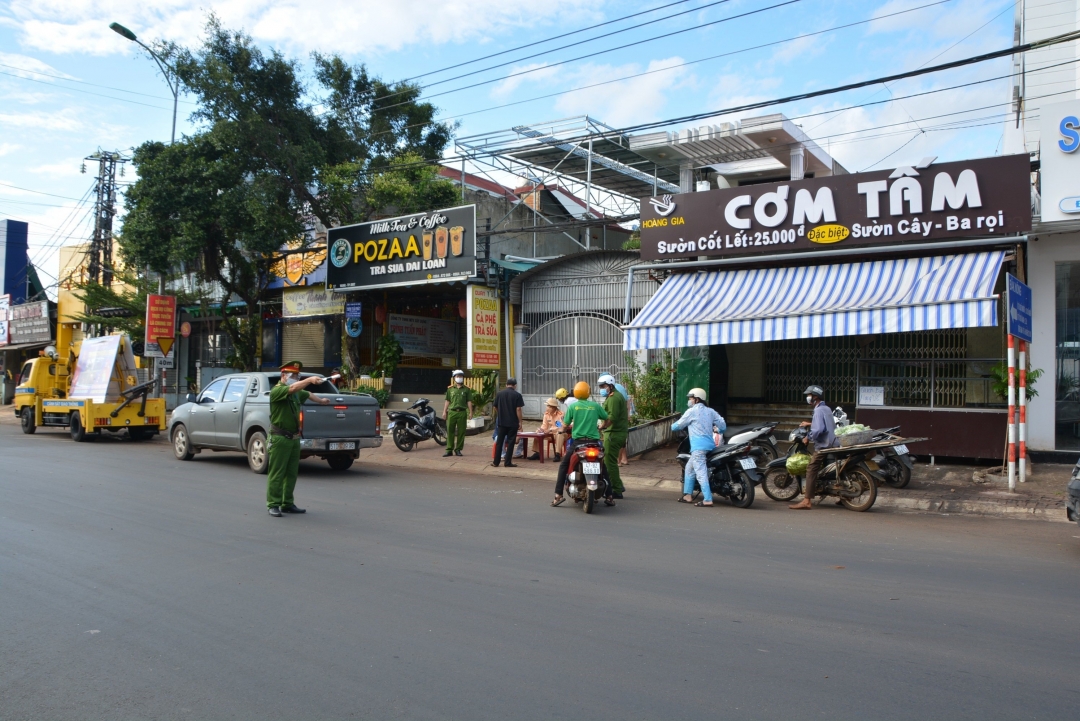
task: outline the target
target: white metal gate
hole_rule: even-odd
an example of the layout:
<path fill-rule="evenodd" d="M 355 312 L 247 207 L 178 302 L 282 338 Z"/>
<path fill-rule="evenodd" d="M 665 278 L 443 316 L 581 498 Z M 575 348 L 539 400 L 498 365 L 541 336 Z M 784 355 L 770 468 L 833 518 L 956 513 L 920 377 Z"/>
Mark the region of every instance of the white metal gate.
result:
<path fill-rule="evenodd" d="M 627 369 L 623 348 L 624 331 L 609 319 L 594 315 L 578 314 L 552 319 L 535 330 L 523 344 L 522 357 L 523 376 L 520 380 L 522 393 L 549 395 L 560 387 L 572 390 L 574 383 L 583 380 L 594 386 L 599 375 L 609 373 L 619 378 Z"/>

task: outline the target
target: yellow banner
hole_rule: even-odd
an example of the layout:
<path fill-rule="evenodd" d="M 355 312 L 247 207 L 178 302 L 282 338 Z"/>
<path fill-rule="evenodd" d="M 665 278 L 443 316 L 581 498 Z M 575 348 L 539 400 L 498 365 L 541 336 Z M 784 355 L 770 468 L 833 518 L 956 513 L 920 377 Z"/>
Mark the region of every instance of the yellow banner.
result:
<path fill-rule="evenodd" d="M 468 331 L 468 369 L 498 369 L 501 364 L 501 337 L 500 328 L 501 302 L 496 290 L 482 286 L 470 285 L 468 289 L 467 301 Z"/>
<path fill-rule="evenodd" d="M 288 318 L 343 314 L 345 301 L 344 295 L 328 291 L 323 284 L 317 286 L 290 288 L 283 289 L 283 317 Z"/>

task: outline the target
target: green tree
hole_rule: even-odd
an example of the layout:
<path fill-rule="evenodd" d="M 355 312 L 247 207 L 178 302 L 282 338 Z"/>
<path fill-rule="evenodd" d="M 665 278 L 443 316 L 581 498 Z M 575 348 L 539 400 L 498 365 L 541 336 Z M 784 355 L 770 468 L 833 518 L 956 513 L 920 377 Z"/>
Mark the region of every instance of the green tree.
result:
<path fill-rule="evenodd" d="M 120 331 L 128 335 L 133 342 L 145 341 L 145 322 L 147 295 L 156 292 L 156 283 L 149 289 L 145 278 L 139 278 L 127 271 L 114 271 L 114 285 L 110 287 L 92 281 L 76 285 L 75 295 L 86 306 L 86 312 L 75 317 L 80 322 Z M 198 299 L 192 295 L 174 292 L 179 307 L 196 303 Z"/>
<path fill-rule="evenodd" d="M 184 87 L 197 99 L 197 132 L 169 146 L 150 141 L 137 148 L 133 161 L 140 177 L 128 191 L 121 251 L 130 264 L 165 273 L 177 267 L 196 272 L 202 280 L 219 284 L 224 293 L 218 310 L 234 348 L 233 364 L 246 371 L 257 368 L 260 327 L 257 304 L 269 280 L 273 253 L 297 238 L 307 238 L 317 222 L 326 227 L 363 221 L 391 206 L 405 212 L 432 209 L 452 196 L 452 186 L 425 164 L 438 160 L 450 137 L 451 127 L 434 121 L 435 107 L 418 101 L 419 87 L 403 83 L 386 83 L 369 75 L 363 66 L 351 66 L 336 56 L 314 55 L 315 83 L 305 82 L 300 64 L 273 50 L 264 53 L 246 34 L 227 30 L 211 15 L 203 44 L 196 51 L 171 45 L 160 46 Z M 238 298 L 246 303 L 242 312 L 230 314 L 228 304 Z"/>

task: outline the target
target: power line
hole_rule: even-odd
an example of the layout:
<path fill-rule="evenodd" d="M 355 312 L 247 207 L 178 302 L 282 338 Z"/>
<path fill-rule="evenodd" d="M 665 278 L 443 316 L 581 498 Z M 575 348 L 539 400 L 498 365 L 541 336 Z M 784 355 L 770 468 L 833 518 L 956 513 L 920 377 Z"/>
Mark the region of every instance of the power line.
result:
<path fill-rule="evenodd" d="M 47 85 L 51 87 L 69 91 L 73 91 L 123 102 L 157 109 L 170 110 L 170 109 L 134 100 L 112 96 L 104 94 L 72 87 L 63 87 L 47 81 L 24 77 L 16 74 L 3 71 L 0 71 L 0 75 L 6 75 L 30 82 L 34 82 Z"/>
<path fill-rule="evenodd" d="M 653 74 L 667 72 L 700 63 L 788 43 L 861 25 L 943 4 L 952 0 L 937 0 L 927 4 L 828 28 L 787 38 L 706 57 L 674 65 L 633 74 L 576 88 L 543 95 L 468 112 L 440 119 L 441 123 L 474 115 L 586 90 Z M 406 127 L 418 127 L 420 124 Z"/>
<path fill-rule="evenodd" d="M 602 27 L 685 3 L 692 0 L 678 0 L 674 2 L 610 20 L 567 33 L 558 35 L 484 56 L 445 67 L 408 78 L 401 82 L 408 82 L 435 74 L 514 52 L 545 43 L 566 38 L 578 34 Z"/>
<path fill-rule="evenodd" d="M 98 84 L 65 76 L 52 74 L 41 71 L 27 69 L 12 65 L 0 63 L 0 67 L 12 69 L 24 73 L 30 73 L 68 82 L 82 84 L 95 87 L 156 99 L 166 100 L 171 99 L 151 94 Z M 191 101 L 179 101 L 191 104 L 196 104 Z"/>
<path fill-rule="evenodd" d="M 82 200 L 82 199 L 45 192 L 22 187 L 8 183 L 0 182 L 0 186 L 10 187 L 15 189 L 38 194 L 70 200 Z"/>
<path fill-rule="evenodd" d="M 425 100 L 477 87 L 507 80 L 516 77 L 552 68 L 643 44 L 746 17 L 804 1 L 802 0 L 784 0 L 783 2 L 706 23 L 629 43 L 616 47 L 600 50 L 539 67 L 525 70 L 505 76 L 479 82 L 426 96 Z M 378 108 L 378 110 L 386 110 L 408 104 L 409 100 Z M 395 92 L 386 97 L 390 97 L 412 91 L 411 89 Z"/>
<path fill-rule="evenodd" d="M 717 0 L 701 7 L 683 11 L 657 20 L 653 20 L 613 31 L 577 42 L 571 43 L 491 66 L 427 84 L 419 88 L 423 90 L 438 85 L 478 74 L 556 52 L 583 44 L 607 38 L 646 26 L 657 22 L 670 20 L 691 13 L 695 13 L 714 6 L 727 3 L 732 0 Z M 699 28 L 727 20 L 720 20 L 712 23 L 704 24 L 694 27 L 659 36 L 657 39 Z M 640 42 L 648 42 L 648 39 Z M 554 65 L 544 67 L 554 67 Z"/>

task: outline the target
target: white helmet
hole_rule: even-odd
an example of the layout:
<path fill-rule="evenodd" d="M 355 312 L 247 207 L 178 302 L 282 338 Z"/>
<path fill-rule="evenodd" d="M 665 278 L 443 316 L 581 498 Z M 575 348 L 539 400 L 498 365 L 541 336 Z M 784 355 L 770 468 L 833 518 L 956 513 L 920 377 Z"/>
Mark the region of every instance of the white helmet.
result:
<path fill-rule="evenodd" d="M 452 377 L 458 376 L 459 375 L 463 376 L 465 375 L 463 370 L 457 369 L 452 372 Z"/>
<path fill-rule="evenodd" d="M 707 396 L 706 391 L 700 388 L 693 388 L 688 391 L 687 398 L 693 397 L 704 403 L 707 401 Z"/>
<path fill-rule="evenodd" d="M 608 374 L 603 374 L 598 377 L 597 384 L 605 384 L 614 386 L 616 381 L 612 375 Z"/>

